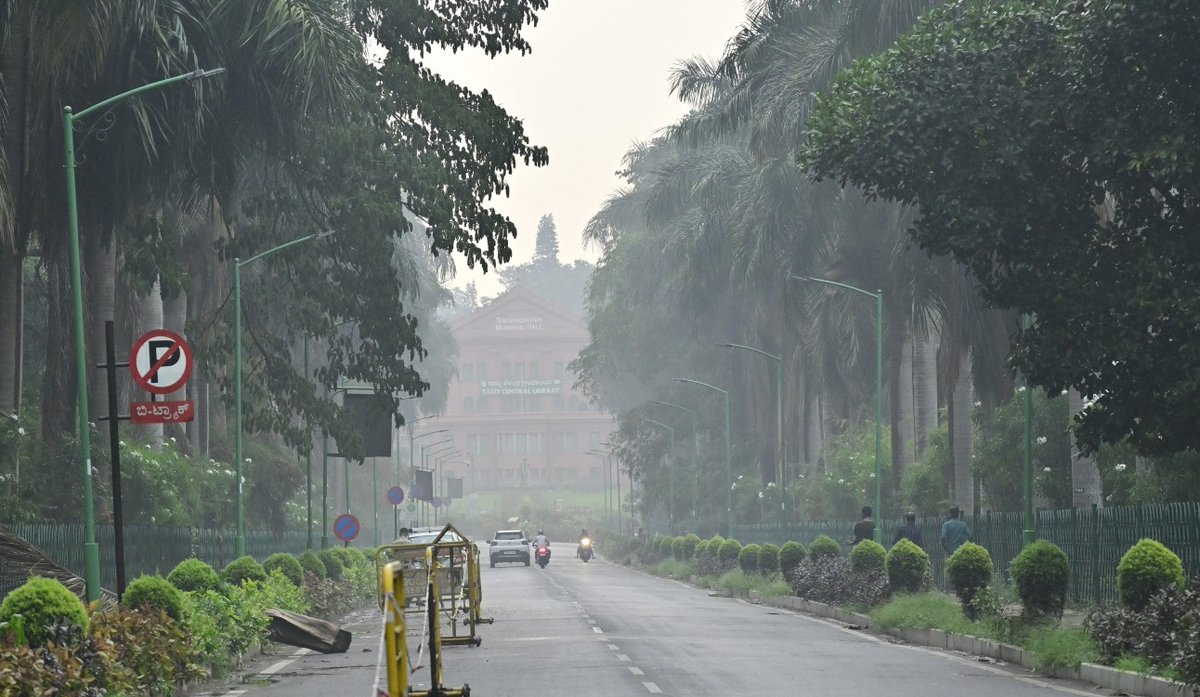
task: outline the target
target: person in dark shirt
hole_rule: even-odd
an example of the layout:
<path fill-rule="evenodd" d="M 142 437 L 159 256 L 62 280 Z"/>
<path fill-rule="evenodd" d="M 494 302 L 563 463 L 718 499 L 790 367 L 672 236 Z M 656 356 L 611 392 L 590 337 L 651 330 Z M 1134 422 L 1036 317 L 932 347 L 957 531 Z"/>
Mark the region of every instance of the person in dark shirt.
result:
<path fill-rule="evenodd" d="M 861 510 L 863 519 L 856 523 L 854 527 L 854 538 L 851 544 L 855 545 L 864 540 L 873 539 L 875 524 L 872 518 L 873 510 L 871 506 L 864 506 Z"/>
<path fill-rule="evenodd" d="M 908 539 L 918 546 L 923 548 L 923 538 L 921 530 L 915 525 L 915 513 L 911 512 L 906 512 L 904 518 L 904 524 L 897 529 L 894 537 L 893 544 L 903 539 Z"/>
<path fill-rule="evenodd" d="M 940 542 L 948 558 L 963 544 L 971 540 L 971 534 L 969 526 L 960 519 L 960 508 L 956 505 L 950 507 L 948 519 L 943 524 L 940 536 Z"/>

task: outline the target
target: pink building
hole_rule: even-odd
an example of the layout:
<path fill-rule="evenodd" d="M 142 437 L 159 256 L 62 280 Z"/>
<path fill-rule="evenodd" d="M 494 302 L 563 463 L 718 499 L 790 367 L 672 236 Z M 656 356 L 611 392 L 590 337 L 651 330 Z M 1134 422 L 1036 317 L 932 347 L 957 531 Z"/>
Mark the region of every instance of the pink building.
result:
<path fill-rule="evenodd" d="M 453 322 L 452 330 L 459 347 L 458 377 L 451 383 L 446 411 L 419 431 L 446 429 L 454 444 L 474 465 L 444 465 L 443 477 L 464 477 L 467 492 L 528 485 L 550 485 L 579 488 L 601 488 L 605 481 L 602 459 L 586 452 L 601 447 L 615 427 L 613 417 L 592 407 L 584 396 L 572 388 L 575 378 L 566 368 L 590 340 L 583 320 L 523 288 L 517 288 Z"/>

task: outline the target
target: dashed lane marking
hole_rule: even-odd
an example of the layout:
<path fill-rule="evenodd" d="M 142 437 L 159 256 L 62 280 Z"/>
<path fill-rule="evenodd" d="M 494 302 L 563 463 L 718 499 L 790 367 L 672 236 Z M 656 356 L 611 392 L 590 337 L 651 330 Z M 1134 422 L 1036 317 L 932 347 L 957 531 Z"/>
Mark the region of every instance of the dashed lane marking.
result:
<path fill-rule="evenodd" d="M 617 656 L 618 660 L 622 661 L 623 662 L 627 662 L 631 661 L 630 657 L 624 654 L 618 654 Z"/>
<path fill-rule="evenodd" d="M 609 644 L 608 643 L 607 648 L 611 650 L 619 650 L 618 646 L 614 644 Z"/>
<path fill-rule="evenodd" d="M 630 666 L 628 668 L 631 673 L 640 676 L 645 674 L 639 667 Z"/>
<path fill-rule="evenodd" d="M 593 626 L 592 629 L 595 633 L 599 634 L 603 634 L 603 630 L 599 627 L 597 626 Z"/>
<path fill-rule="evenodd" d="M 663 693 L 662 689 L 657 686 L 654 682 L 643 682 L 644 687 L 652 694 L 661 694 Z"/>

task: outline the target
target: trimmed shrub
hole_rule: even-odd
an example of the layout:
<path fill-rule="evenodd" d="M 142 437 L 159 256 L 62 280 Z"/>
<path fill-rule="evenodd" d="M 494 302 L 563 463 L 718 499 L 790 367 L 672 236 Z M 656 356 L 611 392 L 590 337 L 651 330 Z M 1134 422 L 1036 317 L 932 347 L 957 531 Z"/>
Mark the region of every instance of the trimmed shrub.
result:
<path fill-rule="evenodd" d="M 261 564 L 247 554 L 231 562 L 223 569 L 221 574 L 224 581 L 232 585 L 240 585 L 244 580 L 266 581 L 267 575 Z"/>
<path fill-rule="evenodd" d="M 758 570 L 761 575 L 768 576 L 779 572 L 779 559 L 780 549 L 777 545 L 769 544 L 762 545 L 759 553 L 758 562 Z"/>
<path fill-rule="evenodd" d="M 720 546 L 718 553 L 718 561 L 720 566 L 724 569 L 730 570 L 736 566 L 742 547 L 738 540 L 729 539 L 723 541 Z"/>
<path fill-rule="evenodd" d="M 738 555 L 737 562 L 742 571 L 748 574 L 752 574 L 758 572 L 758 565 L 759 555 L 762 549 L 760 545 L 752 543 L 741 548 Z"/>
<path fill-rule="evenodd" d="M 325 579 L 327 574 L 326 569 L 324 564 L 318 555 L 309 549 L 299 556 L 297 560 L 304 572 L 310 572 L 319 579 Z"/>
<path fill-rule="evenodd" d="M 290 554 L 282 553 L 276 553 L 268 557 L 263 563 L 264 570 L 269 574 L 278 569 L 284 576 L 296 586 L 302 585 L 304 570 L 299 561 L 296 557 Z"/>
<path fill-rule="evenodd" d="M 778 560 L 779 568 L 785 579 L 790 577 L 792 573 L 798 565 L 808 557 L 807 549 L 801 544 L 793 541 L 788 541 L 781 547 Z"/>
<path fill-rule="evenodd" d="M 907 538 L 903 538 L 894 545 L 888 553 L 885 562 L 890 587 L 893 592 L 917 593 L 923 590 L 931 573 L 931 567 L 928 554 L 920 547 Z"/>
<path fill-rule="evenodd" d="M 352 568 L 357 565 L 359 556 L 356 549 L 350 547 L 338 546 L 330 550 L 336 555 L 341 563 L 343 570 Z"/>
<path fill-rule="evenodd" d="M 58 581 L 41 577 L 31 577 L 26 583 L 9 593 L 0 604 L 0 622 L 9 622 L 15 614 L 23 615 L 25 635 L 31 647 L 41 646 L 53 637 L 53 626 L 60 621 L 81 628 L 85 636 L 89 622 L 85 607 L 78 597 Z"/>
<path fill-rule="evenodd" d="M 1070 571 L 1068 557 L 1059 547 L 1046 540 L 1038 540 L 1028 546 L 1015 558 L 1010 566 L 1010 571 L 1025 612 L 1028 616 L 1052 615 L 1062 617 L 1068 589 Z"/>
<path fill-rule="evenodd" d="M 841 545 L 836 541 L 826 535 L 822 534 L 812 541 L 808 549 L 809 558 L 815 561 L 821 558 L 837 557 L 841 557 Z"/>
<path fill-rule="evenodd" d="M 801 561 L 787 579 L 795 595 L 809 600 L 838 605 L 849 605 L 864 609 L 873 607 L 883 602 L 887 596 L 887 577 L 882 571 L 853 574 L 848 559 L 841 557 L 816 558 Z"/>
<path fill-rule="evenodd" d="M 689 533 L 688 535 L 679 538 L 682 554 L 679 558 L 683 561 L 689 561 L 694 559 L 696 549 L 701 541 L 697 535 Z"/>
<path fill-rule="evenodd" d="M 336 547 L 318 552 L 319 559 L 325 566 L 327 578 L 335 581 L 341 578 L 345 566 L 340 555 L 335 552 Z"/>
<path fill-rule="evenodd" d="M 851 549 L 850 558 L 852 571 L 857 574 L 884 570 L 886 561 L 886 551 L 883 546 L 871 540 L 862 540 Z"/>
<path fill-rule="evenodd" d="M 969 619 L 976 619 L 977 612 L 971 602 L 980 590 L 987 587 L 993 575 L 993 564 L 989 553 L 984 547 L 968 541 L 958 548 L 946 562 L 946 571 L 954 591 L 961 601 L 964 613 Z"/>
<path fill-rule="evenodd" d="M 197 592 L 209 590 L 219 591 L 222 585 L 221 578 L 209 564 L 197 558 L 190 558 L 180 562 L 167 576 L 167 581 L 180 591 L 188 591 Z"/>
<path fill-rule="evenodd" d="M 1182 587 L 1184 583 L 1183 567 L 1180 558 L 1159 542 L 1151 539 L 1142 539 L 1130 548 L 1121 559 L 1117 568 L 1117 583 L 1122 605 L 1134 610 L 1141 610 L 1157 592 L 1166 587 Z"/>
<path fill-rule="evenodd" d="M 129 583 L 121 599 L 121 604 L 125 607 L 136 611 L 147 606 L 153 610 L 160 610 L 173 620 L 178 621 L 182 618 L 184 598 L 181 591 L 167 580 L 158 575 L 144 575 Z"/>
<path fill-rule="evenodd" d="M 361 549 L 354 547 L 344 547 L 345 552 L 352 561 L 351 563 L 346 565 L 348 567 L 356 565 L 360 566 L 366 564 L 368 560 L 367 554 Z"/>

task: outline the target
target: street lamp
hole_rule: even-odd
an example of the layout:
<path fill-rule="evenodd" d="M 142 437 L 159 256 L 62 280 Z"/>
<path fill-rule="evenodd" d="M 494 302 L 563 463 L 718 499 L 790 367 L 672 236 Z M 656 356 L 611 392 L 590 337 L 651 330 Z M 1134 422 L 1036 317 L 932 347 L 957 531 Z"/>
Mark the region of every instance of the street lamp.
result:
<path fill-rule="evenodd" d="M 723 394 L 725 423 L 724 434 L 726 482 L 725 492 L 726 498 L 725 535 L 730 533 L 732 521 L 732 479 L 730 433 L 730 418 L 729 395 L 728 391 L 706 383 L 686 378 L 673 378 L 674 381 L 697 385 Z"/>
<path fill-rule="evenodd" d="M 792 279 L 823 284 L 856 292 L 875 299 L 876 309 L 876 373 L 875 418 L 875 477 L 876 481 L 875 514 L 878 521 L 882 516 L 882 364 L 883 292 L 880 288 L 872 292 L 847 284 L 825 279 L 812 277 L 790 276 Z M 882 543 L 882 528 L 878 523 L 874 529 L 874 540 Z"/>
<path fill-rule="evenodd" d="M 611 524 L 612 520 L 611 489 L 611 461 L 610 463 L 611 453 L 604 451 L 592 449 L 584 452 L 587 454 L 603 458 L 604 464 L 604 477 L 605 481 L 604 486 L 606 518 L 606 522 Z"/>
<path fill-rule="evenodd" d="M 463 455 L 461 450 L 451 447 L 449 451 L 445 451 L 433 457 L 434 469 L 434 480 L 435 488 L 441 504 L 440 498 L 445 492 L 445 488 L 442 481 L 441 467 L 443 458 L 456 457 Z M 441 505 L 434 508 L 435 525 L 439 524 L 440 518 L 440 511 Z"/>
<path fill-rule="evenodd" d="M 237 485 L 237 499 L 235 557 L 242 557 L 245 553 L 244 508 L 243 497 L 244 486 L 242 446 L 242 413 L 243 409 L 242 394 L 242 337 L 241 268 L 274 253 L 309 241 L 318 240 L 330 235 L 334 232 L 329 230 L 308 235 L 276 246 L 243 261 L 238 258 L 234 259 L 235 335 L 235 454 Z"/>
<path fill-rule="evenodd" d="M 422 469 L 428 470 L 427 462 L 427 458 L 438 454 L 447 452 L 454 449 L 453 443 L 455 438 L 451 437 L 421 447 L 421 455 Z M 429 499 L 436 494 L 436 480 L 431 483 L 431 489 L 428 493 Z M 437 450 L 432 450 L 439 446 L 447 446 Z M 428 519 L 428 511 L 426 510 L 426 519 Z"/>
<path fill-rule="evenodd" d="M 1024 482 L 1025 525 L 1022 535 L 1024 547 L 1034 543 L 1036 536 L 1036 532 L 1033 501 L 1033 475 L 1032 452 L 1033 445 L 1032 424 L 1032 390 L 1029 381 L 1025 378 L 1024 385 Z M 1026 313 L 1022 318 L 1022 332 L 1026 332 L 1032 327 L 1032 316 Z"/>
<path fill-rule="evenodd" d="M 87 598 L 89 602 L 100 599 L 102 590 L 100 581 L 99 550 L 95 535 L 92 466 L 90 455 L 90 423 L 88 410 L 87 379 L 89 374 L 87 362 L 82 291 L 82 280 L 75 173 L 76 169 L 74 137 L 75 123 L 89 115 L 105 109 L 131 97 L 178 83 L 195 81 L 223 73 L 224 67 L 208 70 L 200 69 L 137 87 L 101 101 L 75 114 L 70 106 L 63 107 L 64 147 L 70 266 L 75 334 L 75 351 L 80 458 L 83 471 L 84 521 L 84 573 Z"/>
<path fill-rule="evenodd" d="M 691 417 L 692 427 L 692 441 L 693 447 L 692 454 L 693 460 L 692 464 L 693 474 L 692 518 L 695 519 L 697 515 L 698 505 L 698 487 L 699 465 L 697 419 L 697 412 L 689 408 L 676 404 L 659 400 L 652 400 L 652 403 L 677 409 L 689 413 Z"/>
<path fill-rule="evenodd" d="M 674 534 L 674 516 L 673 511 L 675 498 L 674 493 L 674 455 L 675 433 L 674 428 L 658 421 L 644 417 L 639 416 L 638 418 L 647 423 L 666 429 L 669 433 L 670 441 L 668 456 L 669 494 L 668 495 L 668 523 L 671 534 Z"/>
<path fill-rule="evenodd" d="M 784 432 L 784 402 L 785 380 L 785 365 L 780 355 L 775 355 L 753 347 L 734 343 L 723 343 L 718 346 L 753 352 L 766 357 L 776 362 L 777 366 L 777 398 L 776 402 L 777 420 L 777 447 L 779 451 L 779 468 L 777 472 L 777 478 L 781 493 L 781 510 L 786 510 L 786 491 L 785 486 L 786 464 L 786 446 Z"/>

